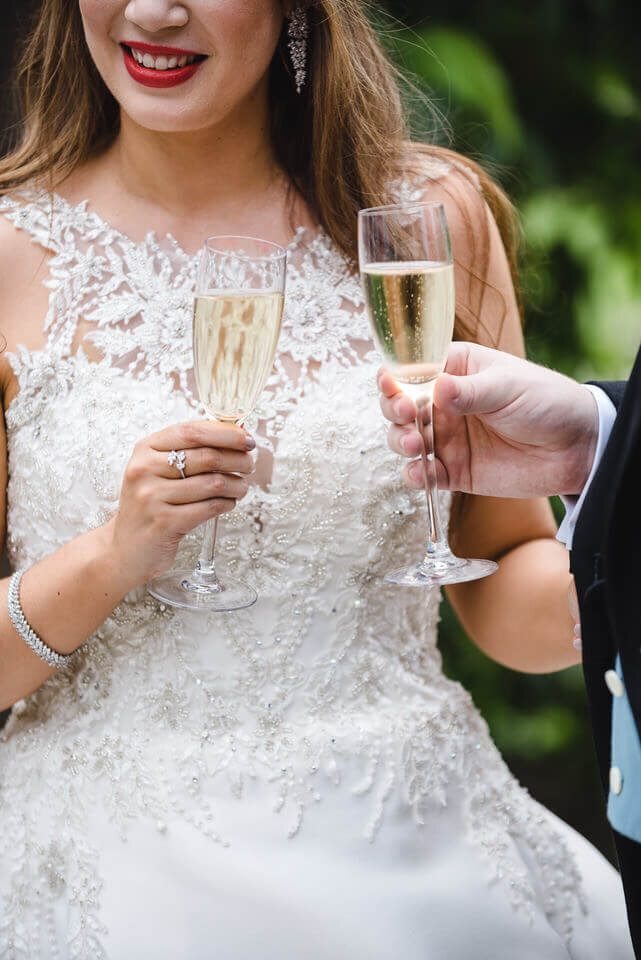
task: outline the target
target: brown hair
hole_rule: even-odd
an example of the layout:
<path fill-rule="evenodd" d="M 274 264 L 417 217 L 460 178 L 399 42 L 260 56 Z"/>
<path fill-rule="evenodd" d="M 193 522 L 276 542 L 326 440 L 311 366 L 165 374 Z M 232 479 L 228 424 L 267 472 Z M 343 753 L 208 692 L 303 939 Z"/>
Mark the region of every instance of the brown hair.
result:
<path fill-rule="evenodd" d="M 287 33 L 285 24 L 270 70 L 271 131 L 276 152 L 296 189 L 330 237 L 355 263 L 356 257 L 356 216 L 358 209 L 390 202 L 390 185 L 408 172 L 408 165 L 420 167 L 421 157 L 427 154 L 449 160 L 466 179 L 479 187 L 496 221 L 507 253 L 517 291 L 517 232 L 513 208 L 504 193 L 476 163 L 442 148 L 409 144 L 406 116 L 400 93 L 400 78 L 366 17 L 362 0 L 305 0 L 311 24 L 309 78 L 300 97 L 295 91 L 287 51 Z M 94 65 L 86 43 L 77 0 L 44 0 L 23 54 L 18 75 L 24 121 L 22 137 L 16 148 L 0 162 L 0 195 L 31 180 L 47 180 L 51 188 L 85 160 L 113 143 L 119 128 L 119 108 Z M 455 335 L 480 340 L 480 295 L 477 307 L 458 308 Z M 489 236 L 473 239 L 485 247 L 473 259 L 482 265 L 489 254 Z M 474 277 L 480 290 L 485 286 L 484 266 Z"/>

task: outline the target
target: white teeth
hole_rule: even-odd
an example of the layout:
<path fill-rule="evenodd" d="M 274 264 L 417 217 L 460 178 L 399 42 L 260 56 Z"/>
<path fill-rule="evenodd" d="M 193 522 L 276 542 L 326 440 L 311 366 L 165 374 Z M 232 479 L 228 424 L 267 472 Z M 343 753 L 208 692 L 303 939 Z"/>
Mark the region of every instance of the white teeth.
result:
<path fill-rule="evenodd" d="M 182 68 L 196 61 L 196 55 L 185 55 L 178 57 L 173 56 L 168 58 L 164 56 L 154 57 L 147 53 L 143 54 L 138 50 L 134 48 L 130 48 L 131 53 L 135 61 L 149 69 L 164 70 L 177 68 Z"/>

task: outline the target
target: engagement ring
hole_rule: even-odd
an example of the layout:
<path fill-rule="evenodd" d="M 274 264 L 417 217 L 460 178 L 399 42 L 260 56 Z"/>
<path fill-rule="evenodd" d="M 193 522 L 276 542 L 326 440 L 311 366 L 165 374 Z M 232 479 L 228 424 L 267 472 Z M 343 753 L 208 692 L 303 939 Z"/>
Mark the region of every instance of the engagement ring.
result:
<path fill-rule="evenodd" d="M 182 478 L 186 478 L 185 472 L 186 460 L 186 455 L 184 451 L 178 451 L 172 450 L 167 457 L 167 461 L 170 466 L 176 466 L 180 473 Z"/>

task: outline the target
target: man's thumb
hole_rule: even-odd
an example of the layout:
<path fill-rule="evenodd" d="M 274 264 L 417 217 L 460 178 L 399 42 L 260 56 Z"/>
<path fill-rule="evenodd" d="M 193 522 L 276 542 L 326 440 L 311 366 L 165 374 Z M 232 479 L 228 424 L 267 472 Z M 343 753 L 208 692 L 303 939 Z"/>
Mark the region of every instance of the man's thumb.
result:
<path fill-rule="evenodd" d="M 456 376 L 446 373 L 442 373 L 437 380 L 434 396 L 434 403 L 441 411 L 454 415 L 463 415 L 489 413 L 499 409 L 505 402 L 505 397 L 501 396 L 501 386 L 497 382 L 496 370 L 487 369 L 475 374 L 463 376 Z"/>

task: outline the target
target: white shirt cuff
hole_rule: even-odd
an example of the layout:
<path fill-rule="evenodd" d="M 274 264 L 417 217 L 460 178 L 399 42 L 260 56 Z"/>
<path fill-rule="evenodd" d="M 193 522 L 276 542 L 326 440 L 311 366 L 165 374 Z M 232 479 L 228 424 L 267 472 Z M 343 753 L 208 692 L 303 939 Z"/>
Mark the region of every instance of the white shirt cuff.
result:
<path fill-rule="evenodd" d="M 563 496 L 561 498 L 566 509 L 566 514 L 557 533 L 557 539 L 571 549 L 575 529 L 579 515 L 593 478 L 597 470 L 604 451 L 609 439 L 616 417 L 616 408 L 605 392 L 599 388 L 592 385 L 584 385 L 594 396 L 598 413 L 598 436 L 595 454 L 591 470 L 586 483 L 580 495 L 571 497 Z"/>

